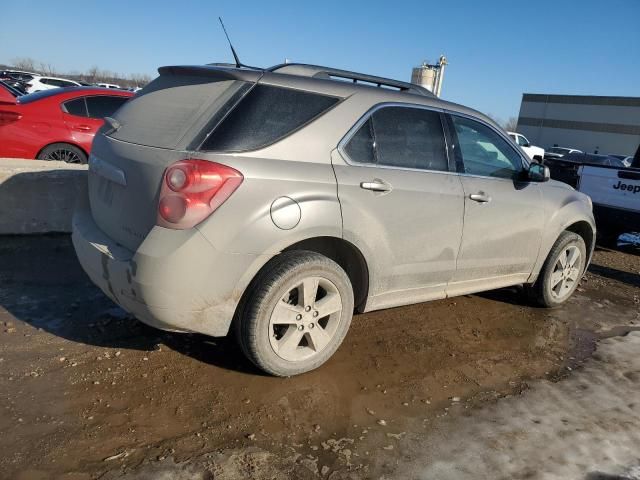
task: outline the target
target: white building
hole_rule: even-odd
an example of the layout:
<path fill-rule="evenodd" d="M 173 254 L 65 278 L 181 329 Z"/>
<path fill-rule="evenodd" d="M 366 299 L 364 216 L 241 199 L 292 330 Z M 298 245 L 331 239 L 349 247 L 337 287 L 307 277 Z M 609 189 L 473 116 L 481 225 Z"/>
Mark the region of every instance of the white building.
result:
<path fill-rule="evenodd" d="M 522 99 L 518 122 L 518 132 L 524 134 L 532 144 L 547 148 L 555 146 L 575 148 L 589 153 L 614 154 L 633 156 L 640 145 L 640 97 L 589 96 L 533 94 L 525 93 Z"/>

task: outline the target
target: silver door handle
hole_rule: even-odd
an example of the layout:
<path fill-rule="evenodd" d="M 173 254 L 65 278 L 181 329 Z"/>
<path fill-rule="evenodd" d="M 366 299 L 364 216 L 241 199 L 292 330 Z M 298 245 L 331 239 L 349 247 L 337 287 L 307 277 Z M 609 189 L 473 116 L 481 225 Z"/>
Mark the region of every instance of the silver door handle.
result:
<path fill-rule="evenodd" d="M 374 179 L 373 181 L 367 182 L 361 182 L 359 186 L 363 189 L 369 190 L 377 192 L 388 192 L 392 190 L 392 186 L 378 179 Z"/>
<path fill-rule="evenodd" d="M 470 193 L 469 198 L 474 201 L 481 203 L 486 203 L 491 201 L 491 197 L 485 193 L 483 192 L 477 192 L 479 193 L 471 194 Z"/>

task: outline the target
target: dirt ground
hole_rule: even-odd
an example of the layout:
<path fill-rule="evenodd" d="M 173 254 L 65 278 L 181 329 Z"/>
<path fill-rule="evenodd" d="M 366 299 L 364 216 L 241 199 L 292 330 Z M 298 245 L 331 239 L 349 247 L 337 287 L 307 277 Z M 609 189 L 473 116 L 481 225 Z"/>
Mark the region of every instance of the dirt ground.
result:
<path fill-rule="evenodd" d="M 416 458 L 416 449 L 406 445 L 409 437 L 414 444 L 479 409 L 527 391 L 530 384 L 542 378 L 555 382 L 571 376 L 592 355 L 600 338 L 623 336 L 640 326 L 640 249 L 597 250 L 592 267 L 573 298 L 562 309 L 548 310 L 527 306 L 519 289 L 508 289 L 355 316 L 347 339 L 334 357 L 319 370 L 296 378 L 280 379 L 264 376 L 244 359 L 232 339 L 213 339 L 202 336 L 164 333 L 139 323 L 109 301 L 82 273 L 67 236 L 0 238 L 0 479 L 170 478 L 199 479 L 298 479 L 389 478 Z"/>

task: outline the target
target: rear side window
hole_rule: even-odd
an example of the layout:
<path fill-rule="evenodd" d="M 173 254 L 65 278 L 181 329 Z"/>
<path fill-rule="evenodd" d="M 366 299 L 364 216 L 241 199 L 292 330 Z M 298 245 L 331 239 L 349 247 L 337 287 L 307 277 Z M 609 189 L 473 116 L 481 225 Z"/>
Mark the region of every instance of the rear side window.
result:
<path fill-rule="evenodd" d="M 309 92 L 265 85 L 256 85 L 215 129 L 201 147 L 203 150 L 231 152 L 255 150 L 274 143 L 319 116 L 338 102 L 338 98 Z"/>
<path fill-rule="evenodd" d="M 87 117 L 87 111 L 84 97 L 78 98 L 64 103 L 64 107 L 67 113 L 78 116 Z"/>
<path fill-rule="evenodd" d="M 115 112 L 119 108 L 127 101 L 127 97 L 113 96 L 96 96 L 86 98 L 89 118 L 101 119 L 105 117 L 111 117 Z"/>
<path fill-rule="evenodd" d="M 374 147 L 374 142 L 372 121 L 370 117 L 358 130 L 345 147 L 346 154 L 355 162 L 366 164 L 375 164 L 376 162 Z"/>
<path fill-rule="evenodd" d="M 347 154 L 354 162 L 404 168 L 444 171 L 448 171 L 448 163 L 445 148 L 444 135 L 439 113 L 428 109 L 394 106 L 377 109 L 369 119 L 365 122 L 351 139 L 345 148 Z"/>

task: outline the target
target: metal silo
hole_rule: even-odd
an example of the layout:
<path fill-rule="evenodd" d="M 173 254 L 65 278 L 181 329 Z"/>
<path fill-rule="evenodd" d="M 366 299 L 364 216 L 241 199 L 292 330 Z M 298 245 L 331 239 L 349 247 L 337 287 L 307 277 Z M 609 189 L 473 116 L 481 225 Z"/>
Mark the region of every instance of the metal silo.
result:
<path fill-rule="evenodd" d="M 411 83 L 424 87 L 439 97 L 441 93 L 445 67 L 448 63 L 445 56 L 441 55 L 437 64 L 433 65 L 425 62 L 420 66 L 412 69 Z"/>

